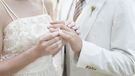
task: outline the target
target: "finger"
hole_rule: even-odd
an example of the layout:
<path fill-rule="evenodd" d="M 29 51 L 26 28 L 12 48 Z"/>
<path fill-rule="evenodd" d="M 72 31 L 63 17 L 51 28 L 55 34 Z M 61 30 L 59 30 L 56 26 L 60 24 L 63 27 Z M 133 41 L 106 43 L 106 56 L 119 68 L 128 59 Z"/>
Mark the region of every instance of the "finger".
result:
<path fill-rule="evenodd" d="M 55 29 L 59 28 L 63 28 L 64 26 L 64 24 L 51 24 L 51 25 L 47 27 L 51 28 L 55 28 Z"/>
<path fill-rule="evenodd" d="M 60 40 L 62 39 L 59 37 L 55 37 L 55 38 L 46 42 L 45 41 L 45 45 L 49 46 L 59 41 Z"/>
<path fill-rule="evenodd" d="M 56 22 L 51 22 L 51 24 L 65 24 L 65 21 L 54 21 Z"/>
<path fill-rule="evenodd" d="M 77 26 L 75 26 L 71 28 L 75 31 L 77 31 L 78 30 L 79 32 L 79 27 Z"/>
<path fill-rule="evenodd" d="M 60 30 L 59 29 L 51 28 L 49 28 L 50 33 L 51 32 L 55 32 Z"/>
<path fill-rule="evenodd" d="M 76 30 L 77 35 L 80 35 L 80 31 L 78 30 Z"/>
<path fill-rule="evenodd" d="M 51 22 L 51 24 L 61 24 L 68 25 L 72 23 L 74 21 L 53 21 L 55 22 Z"/>
<path fill-rule="evenodd" d="M 54 48 L 56 49 L 54 51 L 56 52 L 52 55 L 56 55 L 60 50 L 61 52 L 62 47 L 63 49 L 64 44 L 60 44 L 58 48 Z"/>
<path fill-rule="evenodd" d="M 54 32 L 52 33 L 48 33 L 45 35 L 43 35 L 40 39 L 41 42 L 44 41 L 50 40 L 53 39 L 53 38 L 58 36 L 59 34 L 59 32 Z"/>
<path fill-rule="evenodd" d="M 65 25 L 68 26 L 70 24 L 71 24 L 72 21 L 65 21 Z"/>
<path fill-rule="evenodd" d="M 55 25 L 50 25 L 49 28 L 53 28 L 57 29 L 58 28 L 68 31 L 71 29 L 66 26 L 62 24 L 53 24 Z"/>
<path fill-rule="evenodd" d="M 69 41 L 72 39 L 72 35 L 68 32 L 64 30 L 61 30 L 59 33 L 59 34 L 64 40 Z"/>
<path fill-rule="evenodd" d="M 57 54 L 62 48 L 64 45 L 65 44 L 60 44 L 58 47 L 54 48 L 52 52 L 53 52 L 53 56 Z"/>
<path fill-rule="evenodd" d="M 75 26 L 75 23 L 74 22 L 70 22 L 70 24 L 66 25 L 70 28 L 71 28 Z"/>
<path fill-rule="evenodd" d="M 48 50 L 50 53 L 53 52 L 54 49 L 59 48 L 59 47 L 62 43 L 62 40 L 60 40 L 55 43 L 47 47 L 46 50 Z"/>
<path fill-rule="evenodd" d="M 60 40 L 55 43 L 49 46 L 48 49 L 60 48 L 58 47 L 62 44 L 62 40 Z"/>

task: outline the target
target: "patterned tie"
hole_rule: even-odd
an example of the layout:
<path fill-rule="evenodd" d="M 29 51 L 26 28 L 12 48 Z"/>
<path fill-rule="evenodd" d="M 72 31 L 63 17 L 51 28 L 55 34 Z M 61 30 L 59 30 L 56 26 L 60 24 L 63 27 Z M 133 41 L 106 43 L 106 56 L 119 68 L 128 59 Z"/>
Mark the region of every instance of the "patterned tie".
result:
<path fill-rule="evenodd" d="M 74 15 L 73 20 L 76 21 L 78 17 L 81 13 L 83 4 L 85 0 L 78 0 L 78 2 L 76 4 Z"/>

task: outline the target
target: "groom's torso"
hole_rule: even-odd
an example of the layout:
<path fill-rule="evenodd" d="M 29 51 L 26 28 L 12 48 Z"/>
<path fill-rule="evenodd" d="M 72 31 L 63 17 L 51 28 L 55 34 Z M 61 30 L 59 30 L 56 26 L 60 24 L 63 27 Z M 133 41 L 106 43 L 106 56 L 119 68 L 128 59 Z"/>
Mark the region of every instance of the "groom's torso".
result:
<path fill-rule="evenodd" d="M 76 22 L 76 24 L 80 27 L 81 37 L 84 40 L 89 41 L 98 45 L 104 48 L 109 49 L 110 47 L 110 36 L 112 24 L 113 18 L 114 9 L 115 4 L 115 0 L 86 0 L 88 1 L 84 7 L 83 8 L 82 12 L 78 18 Z M 97 71 L 90 70 L 88 69 L 84 69 L 77 67 L 74 61 L 74 55 L 72 51 L 72 50 L 69 49 L 71 48 L 67 48 L 67 70 L 68 76 L 109 76 L 109 75 L 97 72 Z M 61 11 L 59 15 L 60 15 L 59 18 L 61 20 L 73 20 L 73 16 L 75 7 L 74 1 L 76 0 L 66 0 L 66 1 L 62 7 L 61 6 Z"/>

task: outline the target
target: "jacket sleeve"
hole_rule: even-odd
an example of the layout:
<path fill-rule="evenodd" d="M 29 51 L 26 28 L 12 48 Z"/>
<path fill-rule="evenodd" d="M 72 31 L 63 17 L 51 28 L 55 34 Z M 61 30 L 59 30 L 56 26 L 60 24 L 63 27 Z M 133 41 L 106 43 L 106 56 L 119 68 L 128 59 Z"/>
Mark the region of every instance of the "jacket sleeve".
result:
<path fill-rule="evenodd" d="M 135 7 L 133 7 L 132 2 L 131 2 L 127 0 L 122 1 L 121 3 L 120 1 L 116 7 L 116 10 L 114 16 L 114 18 L 111 35 L 111 40 L 110 49 L 106 49 L 99 46 L 95 44 L 88 41 L 83 41 L 83 44 L 80 55 L 77 62 L 77 66 L 83 68 L 87 69 L 91 71 L 96 71 L 106 73 L 111 75 L 120 76 L 132 76 L 134 72 L 135 68 L 134 64 L 135 60 L 135 10 L 134 12 Z"/>

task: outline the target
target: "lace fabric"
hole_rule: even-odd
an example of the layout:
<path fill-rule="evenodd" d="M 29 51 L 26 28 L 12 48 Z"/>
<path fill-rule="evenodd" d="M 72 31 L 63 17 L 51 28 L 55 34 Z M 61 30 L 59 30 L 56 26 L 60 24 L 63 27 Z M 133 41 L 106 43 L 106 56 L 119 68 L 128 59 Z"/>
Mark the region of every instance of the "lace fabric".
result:
<path fill-rule="evenodd" d="M 43 35 L 48 33 L 49 32 L 47 28 L 47 27 L 50 23 L 51 19 L 49 15 L 42 15 L 40 16 L 32 17 L 19 19 L 14 21 L 7 26 L 4 31 L 5 38 L 4 39 L 4 48 L 5 52 L 10 52 L 10 54 L 6 56 L 7 60 L 9 58 L 11 58 L 11 56 L 16 56 L 16 54 L 19 54 L 27 50 L 33 46 L 34 46 L 38 39 Z M 45 57 L 37 59 L 37 60 L 26 67 L 16 74 L 12 76 L 58 76 L 58 74 L 56 74 L 56 69 L 52 69 L 50 68 L 55 68 L 54 64 L 53 66 L 53 60 L 52 62 L 53 58 L 50 56 L 45 56 Z M 10 57 L 7 57 L 8 56 Z"/>
<path fill-rule="evenodd" d="M 7 26 L 4 30 L 4 51 L 8 54 L 2 55 L 0 57 L 0 61 L 5 61 L 11 59 L 25 51 L 26 51 L 32 47 L 33 46 L 34 46 L 38 39 L 43 35 L 48 33 L 49 32 L 47 28 L 48 25 L 50 24 L 51 18 L 47 13 L 44 3 L 44 0 L 41 0 L 43 5 L 43 15 L 36 16 L 32 17 L 28 17 L 22 18 L 16 17 L 15 13 L 11 9 L 6 3 L 4 0 L 0 0 L 0 1 L 9 15 L 10 15 L 13 21 L 7 25 Z M 12 76 L 60 76 L 62 75 L 62 67 L 60 62 L 63 62 L 61 61 L 56 61 L 57 58 L 60 59 L 61 56 L 57 56 L 56 58 L 54 58 L 51 56 L 45 56 L 40 58 L 28 65 L 24 68 Z M 54 59 L 57 63 L 57 64 L 54 63 Z M 61 70 L 60 70 L 56 68 L 60 68 Z M 15 16 L 16 18 L 13 17 Z"/>
<path fill-rule="evenodd" d="M 49 32 L 47 28 L 47 27 L 50 23 L 51 19 L 48 15 L 40 15 L 42 16 L 38 16 L 34 18 L 27 18 L 21 19 L 14 21 L 7 26 L 4 31 L 4 36 L 5 34 L 4 41 L 4 46 L 5 44 L 4 48 L 5 52 L 9 52 L 16 53 L 20 52 L 20 53 L 28 49 L 34 45 L 35 45 L 35 44 L 40 36 L 41 36 Z"/>

